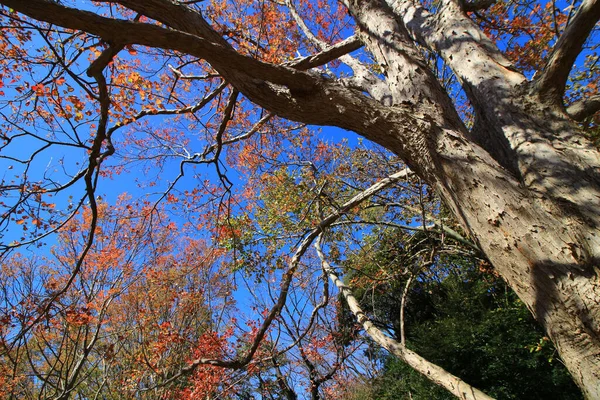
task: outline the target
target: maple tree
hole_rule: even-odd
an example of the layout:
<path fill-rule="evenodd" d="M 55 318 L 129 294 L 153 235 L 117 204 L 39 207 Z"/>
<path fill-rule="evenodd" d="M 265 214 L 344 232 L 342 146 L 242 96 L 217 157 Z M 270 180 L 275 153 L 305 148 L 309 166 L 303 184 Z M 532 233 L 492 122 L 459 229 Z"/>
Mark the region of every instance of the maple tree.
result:
<path fill-rule="evenodd" d="M 177 228 L 174 224 L 152 224 L 152 232 L 148 231 L 149 206 L 121 201 L 113 208 L 103 203 L 97 208 L 99 221 L 95 240 L 79 270 L 78 275 L 59 298 L 54 293 L 65 284 L 84 244 L 85 234 L 91 215 L 89 208 L 69 221 L 59 235 L 58 242 L 49 256 L 14 254 L 3 261 L 2 286 L 12 290 L 3 293 L 1 344 L 1 356 L 9 393 L 17 397 L 68 398 L 74 393 L 92 396 L 96 393 L 115 393 L 114 398 L 125 398 L 131 390 L 152 379 L 153 374 L 163 375 L 186 365 L 181 355 L 215 357 L 224 355 L 230 347 L 227 341 L 231 328 L 216 325 L 210 313 L 218 310 L 225 311 L 232 303 L 226 300 L 231 289 L 214 268 L 214 260 L 220 256 L 218 252 L 207 249 L 202 241 L 181 238 L 175 235 Z M 220 387 L 225 371 L 208 366 L 198 370 L 185 390 L 191 391 L 200 389 L 208 393 Z M 34 325 L 30 323 L 40 316 L 44 318 Z"/>
<path fill-rule="evenodd" d="M 0 64 L 2 193 L 0 219 L 4 298 L 0 318 L 3 356 L 11 370 L 6 387 L 66 398 L 77 390 L 101 391 L 114 384 L 133 393 L 172 397 L 242 389 L 222 386 L 225 374 L 243 374 L 265 390 L 272 386 L 293 397 L 289 373 L 305 374 L 312 398 L 331 393 L 336 384 L 357 375 L 347 365 L 359 361 L 356 351 L 340 345 L 327 280 L 334 281 L 362 327 L 374 340 L 459 398 L 489 398 L 485 394 L 418 355 L 373 324 L 335 268 L 358 246 L 368 227 L 386 226 L 429 232 L 482 252 L 539 321 L 586 398 L 600 398 L 600 321 L 598 271 L 600 259 L 600 157 L 593 143 L 598 137 L 597 21 L 600 17 L 600 1 L 556 2 L 365 0 L 243 0 L 203 1 L 135 0 L 101 1 L 1 0 Z M 391 153 L 352 143 L 330 144 L 312 126 L 333 126 L 356 133 Z M 242 322 L 233 317 L 231 294 L 243 276 L 252 299 L 253 314 Z M 147 196 L 138 203 L 121 198 L 112 209 L 99 196 L 118 185 Z M 423 198 L 436 192 L 463 227 L 450 226 Z M 31 258 L 23 250 L 35 247 L 41 254 Z M 431 253 L 422 265 L 436 261 Z"/>

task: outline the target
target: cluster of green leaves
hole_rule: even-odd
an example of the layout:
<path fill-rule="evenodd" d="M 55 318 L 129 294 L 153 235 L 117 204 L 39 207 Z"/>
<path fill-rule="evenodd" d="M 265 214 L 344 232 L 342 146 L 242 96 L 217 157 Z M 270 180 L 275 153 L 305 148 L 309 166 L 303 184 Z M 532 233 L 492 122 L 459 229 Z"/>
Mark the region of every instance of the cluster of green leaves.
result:
<path fill-rule="evenodd" d="M 500 399 L 580 399 L 581 395 L 557 356 L 555 350 L 522 302 L 516 296 L 485 262 L 467 256 L 443 255 L 436 256 L 432 265 L 417 272 L 408 293 L 405 312 L 406 343 L 409 348 L 494 397 Z M 381 352 L 375 353 L 384 365 L 379 376 L 354 391 L 354 399 L 451 399 L 452 395 L 429 381 L 396 357 Z M 400 340 L 400 304 L 408 273 L 377 281 L 364 277 L 360 272 L 351 273 L 363 306 L 378 324 Z M 372 272 L 384 265 L 397 271 L 402 263 L 415 262 L 415 256 L 426 244 L 423 233 L 408 235 L 388 231 L 377 243 L 376 250 L 370 257 L 372 261 L 364 270 Z"/>

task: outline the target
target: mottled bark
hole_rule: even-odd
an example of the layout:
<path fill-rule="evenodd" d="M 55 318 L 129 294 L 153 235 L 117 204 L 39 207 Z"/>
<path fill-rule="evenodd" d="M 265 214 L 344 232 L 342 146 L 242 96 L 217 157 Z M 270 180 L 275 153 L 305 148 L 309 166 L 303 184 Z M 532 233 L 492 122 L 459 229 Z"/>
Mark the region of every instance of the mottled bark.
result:
<path fill-rule="evenodd" d="M 434 129 L 420 133 L 435 142 L 435 148 L 426 159 L 437 167 L 428 169 L 436 175 L 428 178 L 480 245 L 495 267 L 527 305 L 555 343 L 565 363 L 588 398 L 600 398 L 600 289 L 598 285 L 598 266 L 600 262 L 600 155 L 581 134 L 565 113 L 562 105 L 544 98 L 538 82 L 528 82 L 515 70 L 452 0 L 443 1 L 438 15 L 431 15 L 415 3 L 401 0 L 390 2 L 413 39 L 444 57 L 462 83 L 475 107 L 477 123 L 470 133 L 449 118 L 440 118 L 435 106 L 430 108 Z M 402 48 L 403 37 L 393 43 L 383 37 L 376 45 L 366 42 L 378 60 L 388 62 L 382 47 Z M 375 18 L 376 13 L 371 12 L 362 19 Z M 548 67 L 553 74 L 559 66 Z M 354 10 L 360 12 L 365 9 L 357 6 Z M 588 1 L 582 7 L 592 8 Z M 371 25 L 376 27 L 381 23 L 373 21 Z M 393 148 L 391 141 L 383 146 Z M 548 64 L 557 63 L 552 57 Z M 402 34 L 402 26 L 395 33 Z"/>

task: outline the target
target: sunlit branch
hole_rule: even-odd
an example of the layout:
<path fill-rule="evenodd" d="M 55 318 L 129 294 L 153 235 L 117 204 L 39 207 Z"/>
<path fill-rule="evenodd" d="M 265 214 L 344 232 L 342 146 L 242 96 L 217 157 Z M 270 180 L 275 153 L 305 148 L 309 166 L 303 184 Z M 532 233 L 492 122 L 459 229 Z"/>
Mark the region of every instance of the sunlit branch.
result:
<path fill-rule="evenodd" d="M 562 105 L 565 86 L 570 72 L 575 61 L 582 50 L 584 44 L 600 18 L 600 0 L 584 0 L 570 23 L 555 45 L 540 75 L 536 78 L 534 89 L 545 100 L 558 105 Z"/>
<path fill-rule="evenodd" d="M 568 106 L 566 110 L 569 115 L 576 121 L 580 122 L 593 115 L 600 110 L 600 95 L 596 95 L 584 98 Z"/>
<path fill-rule="evenodd" d="M 297 10 L 292 0 L 284 0 L 292 16 L 302 31 L 311 42 L 321 50 L 323 50 L 328 46 L 327 43 L 321 40 L 315 35 L 312 32 L 308 27 L 297 11 Z"/>
<path fill-rule="evenodd" d="M 406 178 L 409 174 L 409 170 L 403 170 L 381 180 L 355 196 L 321 221 L 317 226 L 306 235 L 297 247 L 289 262 L 288 267 L 282 278 L 282 283 L 277 302 L 271 309 L 258 330 L 254 339 L 246 355 L 236 360 L 232 361 L 203 358 L 193 360 L 185 367 L 180 369 L 177 373 L 154 387 L 148 388 L 143 390 L 152 390 L 157 387 L 167 385 L 192 372 L 201 365 L 208 365 L 225 368 L 239 369 L 243 368 L 251 362 L 263 339 L 272 323 L 280 314 L 285 305 L 291 284 L 301 259 L 316 238 L 328 227 L 348 211 L 373 195 L 401 179 Z"/>
<path fill-rule="evenodd" d="M 567 27 L 571 22 L 573 17 L 576 10 L 575 4 L 577 3 L 577 0 L 571 0 L 571 1 L 568 7 L 567 6 L 568 12 L 568 13 L 566 21 Z"/>
<path fill-rule="evenodd" d="M 173 65 L 168 65 L 169 69 L 176 75 L 178 79 L 191 80 L 207 80 L 215 78 L 219 78 L 221 76 L 218 74 L 195 75 L 187 75 L 182 73 L 179 69 L 172 66 Z"/>
<path fill-rule="evenodd" d="M 373 323 L 362 309 L 353 294 L 350 288 L 340 279 L 335 270 L 326 259 L 320 244 L 322 238 L 320 237 L 314 245 L 323 267 L 328 273 L 332 281 L 336 286 L 346 301 L 347 305 L 367 334 L 380 345 L 404 361 L 414 369 L 424 375 L 433 382 L 443 387 L 460 399 L 469 400 L 491 400 L 493 399 L 489 396 L 438 366 L 428 361 L 416 353 L 410 350 L 400 343 L 387 336 L 378 328 Z"/>
<path fill-rule="evenodd" d="M 171 115 L 192 114 L 201 109 L 220 94 L 227 86 L 227 82 L 222 82 L 220 85 L 200 101 L 196 104 L 186 107 L 171 109 L 146 109 L 141 111 L 132 117 L 120 122 L 116 124 L 108 130 L 108 134 L 113 134 L 116 130 L 148 116 L 159 115 Z"/>
<path fill-rule="evenodd" d="M 321 52 L 315 55 L 306 57 L 299 61 L 292 62 L 291 65 L 299 69 L 307 69 L 315 66 L 324 64 L 336 58 L 338 58 L 353 69 L 355 75 L 352 80 L 353 84 L 360 90 L 369 92 L 374 98 L 378 99 L 383 96 L 376 95 L 377 91 L 386 92 L 387 86 L 360 62 L 347 54 L 350 52 L 358 49 L 364 45 L 357 36 L 353 36 L 333 46 L 329 47 L 327 43 L 320 40 L 313 33 L 299 14 L 292 0 L 284 0 L 292 16 L 304 34 Z"/>
<path fill-rule="evenodd" d="M 330 52 L 351 68 L 354 72 L 354 76 L 346 80 L 345 84 L 349 86 L 368 93 L 375 99 L 380 100 L 387 98 L 391 98 L 388 86 L 369 69 L 356 59 L 346 54 L 351 51 L 356 50 L 363 45 L 358 37 L 353 36 L 331 47 L 319 39 L 313 33 L 299 14 L 292 0 L 285 0 L 286 5 L 289 9 L 292 16 L 304 34 L 322 52 L 317 55 L 306 57 L 300 61 L 300 66 L 294 64 L 295 68 L 303 69 L 303 63 L 309 63 L 312 58 L 320 58 L 321 53 L 325 58 L 325 55 Z M 349 50 L 344 53 L 342 51 L 347 48 Z M 327 62 L 326 57 L 321 64 Z"/>
<path fill-rule="evenodd" d="M 285 64 L 300 70 L 305 70 L 326 64 L 347 54 L 359 49 L 364 45 L 357 36 L 352 36 L 332 46 L 324 46 L 319 53 L 298 59 Z"/>
<path fill-rule="evenodd" d="M 383 179 L 352 198 L 333 213 L 323 219 L 319 225 L 319 231 L 322 231 L 324 228 L 329 226 L 347 212 L 378 192 L 386 188 L 392 184 L 411 175 L 413 171 L 407 170 L 403 170 Z"/>
<path fill-rule="evenodd" d="M 157 209 L 158 205 L 174 188 L 177 184 L 185 175 L 185 164 L 203 164 L 214 163 L 216 167 L 218 176 L 227 187 L 229 182 L 225 174 L 221 173 L 219 163 L 219 156 L 223 146 L 229 145 L 252 137 L 261 127 L 273 117 L 272 113 L 264 116 L 258 121 L 254 125 L 249 131 L 245 133 L 226 140 L 221 140 L 227 124 L 231 119 L 233 110 L 237 99 L 237 92 L 234 91 L 226 108 L 227 111 L 216 136 L 216 143 L 206 147 L 203 153 L 197 153 L 189 156 L 180 163 L 179 169 L 179 173 L 153 205 L 153 210 Z M 189 110 L 185 112 L 193 112 L 201 108 L 225 89 L 228 83 L 224 82 L 197 105 L 183 109 L 169 110 L 162 110 L 160 111 L 169 111 L 164 114 L 179 114 L 181 110 Z M 151 115 L 155 115 L 151 111 L 139 113 L 138 116 Z M 215 154 L 211 159 L 206 156 L 215 151 Z M 119 125 L 110 129 L 116 129 L 124 125 Z"/>
<path fill-rule="evenodd" d="M 476 243 L 470 240 L 451 228 L 441 220 L 427 215 L 423 216 L 423 220 L 427 225 L 419 227 L 399 224 L 392 222 L 380 221 L 374 222 L 365 220 L 351 221 L 340 221 L 331 225 L 332 227 L 342 225 L 363 224 L 378 225 L 390 227 L 398 229 L 413 231 L 436 231 L 441 234 L 442 233 L 450 238 L 475 251 L 479 254 L 483 255 L 483 252 Z M 406 204 L 398 203 L 373 202 L 369 205 L 372 207 L 383 207 L 381 208 L 398 207 L 407 210 L 416 214 L 423 212 L 414 206 L 410 206 Z M 413 172 L 407 169 L 407 175 L 412 176 Z"/>
<path fill-rule="evenodd" d="M 405 329 L 405 309 L 407 297 L 409 290 L 411 284 L 416 274 L 411 273 L 407 280 L 402 294 L 400 306 L 400 335 L 401 339 L 400 342 L 402 346 L 406 346 Z"/>

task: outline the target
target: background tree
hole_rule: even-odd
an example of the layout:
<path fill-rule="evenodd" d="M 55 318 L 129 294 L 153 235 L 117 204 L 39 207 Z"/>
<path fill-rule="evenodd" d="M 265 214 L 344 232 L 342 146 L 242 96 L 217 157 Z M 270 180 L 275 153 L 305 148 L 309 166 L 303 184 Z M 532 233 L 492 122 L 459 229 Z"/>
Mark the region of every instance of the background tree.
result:
<path fill-rule="evenodd" d="M 163 382 L 168 384 L 206 364 L 238 370 L 253 364 L 264 338 L 273 333 L 292 287 L 313 282 L 325 271 L 337 285 L 367 331 L 404 360 L 459 397 L 487 397 L 390 338 L 368 319 L 334 268 L 362 232 L 355 227 L 351 241 L 343 241 L 344 221 L 363 222 L 363 213 L 378 205 L 377 198 L 363 202 L 394 184 L 399 204 L 411 187 L 406 178 L 414 172 L 442 198 L 461 225 L 544 328 L 586 398 L 600 397 L 600 353 L 598 293 L 600 162 L 597 150 L 585 135 L 594 136 L 598 108 L 595 39 L 600 2 L 591 0 L 570 4 L 499 3 L 445 0 L 431 4 L 402 0 L 176 2 L 169 0 L 125 0 L 105 2 L 1 0 L 3 25 L 0 41 L 3 91 L 1 156 L 7 173 L 2 178 L 1 226 L 4 254 L 29 245 L 39 245 L 67 228 L 80 212 L 88 213 L 81 245 L 55 287 L 43 295 L 40 309 L 31 309 L 8 344 L 9 349 L 40 326 L 54 307 L 70 295 L 98 238 L 100 186 L 109 179 L 128 184 L 143 180 L 128 172 L 142 167 L 147 174 L 139 190 L 146 190 L 150 204 L 168 203 L 188 225 L 224 252 L 219 262 L 234 272 L 245 268 L 263 284 L 280 278 L 277 294 L 249 335 L 250 344 L 232 358 L 215 359 L 199 356 Z M 398 155 L 410 171 L 394 172 L 389 163 L 335 164 L 323 174 L 320 163 L 336 154 L 298 123 L 337 127 L 352 131 Z M 333 172 L 341 176 L 366 171 L 357 181 L 333 180 Z M 266 205 L 259 196 L 270 187 L 281 189 Z M 387 210 L 377 216 L 387 223 L 395 212 Z M 237 167 L 237 174 L 227 174 L 226 164 Z M 423 214 L 423 222 L 436 213 Z M 313 268 L 319 258 L 322 269 Z"/>
<path fill-rule="evenodd" d="M 186 365 L 186 359 L 196 356 L 221 357 L 233 350 L 227 340 L 231 333 L 224 320 L 221 326 L 211 313 L 227 311 L 232 305 L 228 298 L 231 288 L 214 267 L 219 253 L 205 247 L 204 242 L 177 237 L 174 223 L 163 225 L 155 222 L 148 231 L 150 208 L 123 200 L 113 209 L 104 203 L 99 205 L 95 240 L 68 291 L 49 304 L 53 294 L 68 279 L 84 243 L 86 223 L 91 216 L 89 210 L 69 221 L 58 236 L 58 243 L 47 257 L 16 253 L 2 263 L 2 297 L 0 338 L 2 363 L 6 373 L 7 398 L 70 398 L 74 394 L 92 397 L 102 394 L 104 398 L 135 398 L 138 391 L 151 391 L 147 398 L 182 397 L 170 388 L 155 388 L 157 381 Z M 189 382 L 182 383 L 184 392 L 198 390 L 208 394 L 222 388 L 225 371 L 207 366 L 197 370 Z M 41 316 L 41 320 L 33 326 L 29 323 Z M 159 218 L 162 213 L 156 212 L 153 217 Z"/>
<path fill-rule="evenodd" d="M 409 237 L 387 229 L 378 236 L 374 246 L 365 246 L 368 250 L 349 262 L 347 268 L 351 271 L 348 275 L 363 308 L 381 328 L 386 330 L 399 341 L 406 340 L 408 347 L 494 397 L 503 399 L 538 398 L 575 399 L 582 398 L 563 365 L 556 357 L 556 351 L 535 322 L 526 308 L 486 263 L 465 252 L 461 254 L 436 240 L 419 233 Z M 450 394 L 430 382 L 394 356 L 374 349 L 374 357 L 382 360 L 383 367 L 379 375 L 366 384 L 352 385 L 347 392 L 348 399 L 434 399 L 451 398 Z M 419 247 L 429 255 L 434 249 L 436 253 L 434 264 L 428 268 L 419 268 Z M 401 271 L 403 265 L 416 265 L 402 274 L 390 275 L 395 271 Z M 349 318 L 347 323 L 354 324 Z"/>

